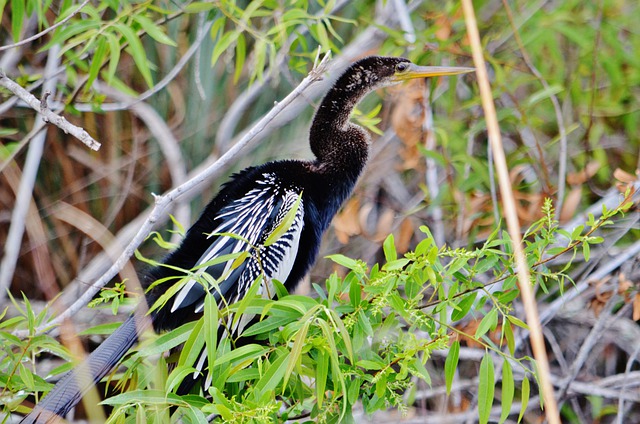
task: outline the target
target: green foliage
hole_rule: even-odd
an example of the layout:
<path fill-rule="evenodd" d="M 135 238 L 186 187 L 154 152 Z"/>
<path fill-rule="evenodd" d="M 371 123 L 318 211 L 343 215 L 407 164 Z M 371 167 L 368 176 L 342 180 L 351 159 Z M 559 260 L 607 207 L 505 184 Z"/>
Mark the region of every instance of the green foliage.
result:
<path fill-rule="evenodd" d="M 519 291 L 512 281 L 513 257 L 502 250 L 508 241 L 495 233 L 477 250 L 438 248 L 428 228 L 422 227 L 425 238 L 410 252 L 399 256 L 392 235 L 383 242 L 384 263 L 370 267 L 361 261 L 336 254 L 330 258 L 348 270 L 344 278 L 333 273 L 323 287 L 314 284 L 316 297 L 282 294 L 275 300 L 256 295 L 262 277 L 254 283 L 248 295 L 237 304 L 218 306 L 211 295 L 207 296 L 202 319 L 145 341 L 125 363 L 130 367 L 122 378 L 129 380 L 127 392 L 104 401 L 115 408 L 108 422 L 121 422 L 125 417 L 168 422 L 168 407 L 176 407 L 173 420 L 180 416 L 185 422 L 203 422 L 201 417 L 213 414 L 223 423 L 276 422 L 307 416 L 317 422 L 352 422 L 352 409 L 359 403 L 367 414 L 390 407 L 406 409 L 403 394 L 412 388 L 418 379 L 430 385 L 433 375 L 425 366 L 435 351 L 450 348 L 443 369 L 448 391 L 459 367 L 460 343 L 451 338 L 464 335 L 487 349 L 479 368 L 478 406 L 479 422 L 489 422 L 497 377 L 494 363 L 501 363 L 501 423 L 508 417 L 516 394 L 516 375 L 521 375 L 518 396 L 525 412 L 530 391 L 526 374 L 537 375 L 527 357 L 513 357 L 513 326 L 526 328 L 526 324 L 511 314 L 511 304 Z M 48 336 L 35 336 L 21 341 L 8 332 L 16 328 L 33 328 L 44 321 L 46 313 L 34 314 L 26 297 L 23 307 L 14 302 L 23 315 L 1 323 L 0 337 L 7 342 L 2 367 L 3 398 L 7 409 L 15 409 L 28 393 L 49 388 L 25 362 L 45 350 L 66 358 L 65 350 Z M 592 235 L 595 230 L 612 223 L 612 218 L 629 206 L 626 198 L 619 207 L 588 223 L 590 228 L 568 233 L 558 229 L 550 202 L 545 203 L 544 217 L 527 231 L 526 248 L 536 261 L 530 264 L 532 272 L 554 282 L 562 282 L 563 270 L 544 268 L 552 253 L 576 256 L 586 251 L 580 246 L 601 241 Z M 195 372 L 194 365 L 206 345 L 212 378 L 205 393 L 180 396 L 175 393 L 181 381 Z M 156 371 L 166 367 L 155 363 L 158 354 L 184 344 L 168 374 Z M 455 326 L 456 322 L 478 314 L 484 314 L 474 334 L 465 334 Z M 193 270 L 183 278 L 160 283 L 174 285 L 167 291 L 173 293 L 189 278 L 200 278 Z M 238 335 L 228 330 L 252 317 L 259 318 Z M 217 282 L 200 277 L 201 282 L 211 293 Z M 494 281 L 486 285 L 478 282 L 479 275 L 493 275 Z M 502 327 L 497 345 L 494 340 L 498 324 Z M 252 338 L 250 343 L 238 344 L 243 336 Z M 228 328 L 223 337 L 219 325 Z M 488 288 L 501 282 L 499 290 Z M 120 298 L 109 294 L 103 300 Z M 520 368 L 516 374 L 511 365 Z"/>

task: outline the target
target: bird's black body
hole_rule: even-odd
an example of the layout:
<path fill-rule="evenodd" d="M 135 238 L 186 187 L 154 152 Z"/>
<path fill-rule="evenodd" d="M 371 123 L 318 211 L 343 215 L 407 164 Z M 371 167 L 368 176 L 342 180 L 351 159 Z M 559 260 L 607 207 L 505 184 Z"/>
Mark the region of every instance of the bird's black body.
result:
<path fill-rule="evenodd" d="M 429 68 L 418 68 L 405 59 L 395 58 L 369 57 L 355 63 L 336 81 L 319 106 L 310 131 L 310 145 L 316 159 L 309 161 L 284 160 L 248 168 L 231 177 L 189 230 L 179 248 L 165 258 L 164 264 L 188 270 L 229 253 L 249 252 L 250 256 L 237 269 L 229 261 L 200 268 L 218 280 L 220 291 L 215 294 L 217 301 L 222 297 L 230 304 L 239 301 L 262 271 L 264 278 L 259 294 L 272 296 L 268 286 L 269 279 L 278 279 L 290 290 L 294 289 L 316 259 L 322 235 L 343 203 L 350 195 L 367 161 L 370 138 L 367 132 L 349 121 L 349 117 L 356 104 L 371 90 L 417 76 L 442 75 Z M 23 422 L 46 422 L 45 414 L 64 415 L 76 404 L 91 384 L 98 381 L 113 369 L 119 360 L 137 340 L 136 327 L 132 316 L 88 358 L 89 370 L 72 371 L 43 399 Z M 150 318 L 156 331 L 170 330 L 201 315 L 205 290 L 196 278 L 185 277 L 186 285 L 160 309 L 153 312 Z M 158 266 L 142 276 L 146 288 L 157 280 L 177 274 L 172 268 Z M 267 240 L 283 222 L 286 214 L 294 214 L 293 222 L 275 242 Z M 155 285 L 147 294 L 147 304 L 152 305 L 172 284 Z M 206 378 L 206 364 L 203 360 L 197 367 Z M 81 372 L 87 377 L 77 384 L 75 376 Z M 225 236 L 225 232 L 236 234 L 241 238 Z M 239 334 L 242 327 L 230 330 Z"/>

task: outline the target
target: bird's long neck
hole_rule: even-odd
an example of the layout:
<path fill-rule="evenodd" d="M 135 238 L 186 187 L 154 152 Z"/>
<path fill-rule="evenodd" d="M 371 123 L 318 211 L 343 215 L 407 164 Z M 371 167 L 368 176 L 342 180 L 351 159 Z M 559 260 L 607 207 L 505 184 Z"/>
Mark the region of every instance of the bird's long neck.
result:
<path fill-rule="evenodd" d="M 368 157 L 369 135 L 364 129 L 349 121 L 350 116 L 355 106 L 369 91 L 365 86 L 366 81 L 361 74 L 357 73 L 348 73 L 339 78 L 320 104 L 313 121 L 310 132 L 310 145 L 319 165 L 328 170 L 346 174 L 357 177 L 364 166 Z"/>

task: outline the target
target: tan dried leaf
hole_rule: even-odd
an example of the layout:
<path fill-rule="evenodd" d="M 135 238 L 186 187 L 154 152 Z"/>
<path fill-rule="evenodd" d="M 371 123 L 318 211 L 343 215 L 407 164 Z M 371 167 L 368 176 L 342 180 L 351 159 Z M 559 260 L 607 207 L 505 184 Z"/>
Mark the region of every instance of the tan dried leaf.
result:
<path fill-rule="evenodd" d="M 354 197 L 348 201 L 341 211 L 337 214 L 333 221 L 333 225 L 336 236 L 339 242 L 343 244 L 348 243 L 350 237 L 356 235 L 361 234 L 362 230 L 359 223 L 358 215 L 360 208 L 360 203 L 358 199 Z"/>
<path fill-rule="evenodd" d="M 563 222 L 570 220 L 575 214 L 580 203 L 582 195 L 582 190 L 581 186 L 576 186 L 571 189 L 568 194 L 564 202 L 560 216 L 560 221 Z"/>
<path fill-rule="evenodd" d="M 632 317 L 634 321 L 636 321 L 640 320 L 640 294 L 636 293 L 634 297 L 633 306 L 633 312 Z"/>

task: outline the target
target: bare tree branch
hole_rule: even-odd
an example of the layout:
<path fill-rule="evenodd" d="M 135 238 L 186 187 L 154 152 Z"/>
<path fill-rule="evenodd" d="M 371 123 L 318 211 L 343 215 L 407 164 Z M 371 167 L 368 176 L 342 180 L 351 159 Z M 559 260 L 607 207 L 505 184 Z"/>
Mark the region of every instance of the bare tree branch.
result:
<path fill-rule="evenodd" d="M 72 135 L 89 147 L 91 149 L 97 151 L 102 145 L 93 138 L 83 129 L 70 123 L 67 119 L 62 116 L 55 113 L 33 95 L 5 75 L 4 72 L 0 71 L 0 86 L 6 88 L 26 103 L 33 109 L 42 115 L 44 120 L 53 124 L 60 128 L 66 133 Z"/>

